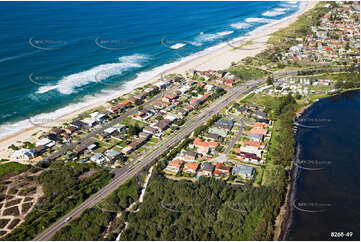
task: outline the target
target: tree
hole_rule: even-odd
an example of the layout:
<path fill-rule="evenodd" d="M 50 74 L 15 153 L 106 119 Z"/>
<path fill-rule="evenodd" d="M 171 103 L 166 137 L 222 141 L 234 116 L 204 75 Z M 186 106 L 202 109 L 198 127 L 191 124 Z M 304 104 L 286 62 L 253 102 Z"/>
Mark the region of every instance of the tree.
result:
<path fill-rule="evenodd" d="M 267 81 L 267 85 L 273 85 L 274 80 L 273 76 L 268 76 Z"/>

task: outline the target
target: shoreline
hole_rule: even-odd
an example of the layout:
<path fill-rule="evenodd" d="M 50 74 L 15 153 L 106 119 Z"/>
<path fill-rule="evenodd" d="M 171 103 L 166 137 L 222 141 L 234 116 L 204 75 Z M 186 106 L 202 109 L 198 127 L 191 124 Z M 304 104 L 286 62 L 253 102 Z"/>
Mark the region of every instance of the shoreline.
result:
<path fill-rule="evenodd" d="M 272 240 L 277 241 L 281 240 L 282 241 L 286 240 L 286 236 L 287 236 L 292 223 L 292 218 L 293 214 L 292 213 L 291 202 L 295 200 L 296 181 L 298 174 L 298 167 L 293 165 L 292 161 L 289 177 L 289 184 L 287 185 L 285 199 L 283 204 L 281 207 L 274 226 L 274 236 Z M 298 109 L 295 115 L 297 119 L 310 109 L 317 102 L 316 100 L 309 104 L 303 106 Z M 353 88 L 347 89 L 334 94 L 330 94 L 324 97 L 320 98 L 321 99 L 327 98 L 342 94 L 349 91 L 360 90 L 360 88 Z M 295 150 L 296 149 L 296 154 L 294 159 L 297 159 L 300 149 L 296 138 Z"/>
<path fill-rule="evenodd" d="M 254 56 L 267 48 L 267 42 L 271 34 L 286 27 L 297 19 L 301 15 L 316 5 L 318 1 L 302 2 L 303 6 L 294 14 L 269 24 L 264 25 L 252 31 L 247 35 L 234 39 L 231 43 L 240 43 L 240 41 L 248 41 L 257 42 L 249 44 L 247 49 L 234 49 L 230 46 L 226 42 L 209 48 L 181 59 L 181 63 L 176 62 L 163 65 L 143 74 L 144 75 L 150 73 L 156 69 L 167 66 L 167 68 L 154 75 L 145 81 L 140 82 L 132 85 L 131 82 L 126 83 L 131 87 L 107 96 L 98 99 L 93 103 L 89 104 L 79 103 L 75 104 L 75 110 L 59 116 L 52 121 L 41 123 L 23 129 L 15 133 L 0 139 L 0 159 L 9 159 L 11 154 L 7 147 L 12 144 L 16 144 L 18 140 L 22 142 L 26 141 L 33 142 L 37 139 L 33 134 L 50 130 L 53 127 L 60 125 L 67 120 L 72 119 L 84 112 L 98 107 L 108 105 L 107 102 L 115 98 L 131 92 L 140 87 L 157 82 L 162 75 L 169 74 L 174 72 L 183 74 L 190 69 L 205 70 L 211 69 L 216 70 L 228 68 L 233 62 L 237 62 L 248 56 Z M 43 119 L 67 107 L 57 110 L 51 113 L 40 114 L 35 116 L 43 116 Z M 27 119 L 17 123 L 29 121 Z M 47 128 L 39 126 L 47 126 Z"/>

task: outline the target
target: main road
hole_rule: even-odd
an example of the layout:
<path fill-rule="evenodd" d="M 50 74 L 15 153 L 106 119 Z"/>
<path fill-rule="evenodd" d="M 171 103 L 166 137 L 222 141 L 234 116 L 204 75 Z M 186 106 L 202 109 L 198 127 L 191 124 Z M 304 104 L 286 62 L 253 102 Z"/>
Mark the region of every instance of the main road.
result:
<path fill-rule="evenodd" d="M 53 224 L 34 239 L 38 241 L 45 240 L 50 240 L 54 235 L 58 231 L 68 223 L 64 221 L 69 217 L 73 219 L 80 216 L 86 209 L 93 207 L 117 189 L 120 185 L 124 183 L 138 172 L 144 167 L 149 164 L 170 148 L 180 143 L 182 139 L 217 113 L 229 104 L 234 101 L 242 94 L 248 93 L 265 80 L 265 78 L 256 80 L 249 81 L 244 85 L 230 89 L 228 93 L 215 102 L 209 107 L 205 109 L 199 114 L 185 123 L 183 127 L 177 135 L 169 137 L 157 145 L 157 149 L 150 150 L 141 160 L 137 160 L 125 166 L 114 171 L 115 175 L 113 179 L 104 187 L 100 190 Z M 274 76 L 278 78 L 296 74 L 296 72 L 290 72 L 288 73 L 280 74 Z M 118 119 L 128 115 L 136 111 L 132 110 L 131 111 L 118 118 Z"/>
<path fill-rule="evenodd" d="M 265 80 L 263 79 L 249 81 L 246 85 L 239 86 L 231 89 L 222 97 L 204 110 L 199 114 L 186 122 L 181 130 L 175 135 L 163 140 L 157 145 L 158 149 L 152 150 L 145 156 L 141 160 L 137 160 L 121 168 L 115 170 L 115 176 L 107 185 L 100 190 L 53 224 L 34 239 L 38 241 L 43 240 L 50 240 L 58 230 L 67 225 L 66 218 L 69 218 L 73 219 L 80 216 L 86 209 L 93 207 L 117 189 L 120 185 L 124 183 L 138 172 L 144 167 L 149 164 L 170 148 L 180 143 L 182 139 L 208 120 L 215 114 L 219 112 L 230 103 L 234 101 L 242 94 L 248 93 L 254 89 L 260 83 Z"/>

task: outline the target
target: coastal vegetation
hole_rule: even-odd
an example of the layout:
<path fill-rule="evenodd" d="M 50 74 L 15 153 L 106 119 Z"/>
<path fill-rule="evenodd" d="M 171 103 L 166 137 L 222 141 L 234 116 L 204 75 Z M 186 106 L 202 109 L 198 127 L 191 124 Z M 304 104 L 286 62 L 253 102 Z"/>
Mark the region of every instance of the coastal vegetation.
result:
<path fill-rule="evenodd" d="M 239 65 L 234 65 L 230 67 L 228 71 L 235 75 L 243 80 L 247 80 L 258 79 L 263 77 L 268 74 L 268 72 L 263 70 L 256 67 L 243 65 L 241 64 L 237 64 Z"/>
<path fill-rule="evenodd" d="M 99 240 L 104 240 L 105 233 L 107 232 L 107 226 L 110 222 L 113 227 L 108 230 L 113 230 L 106 239 L 115 240 L 116 232 L 119 232 L 124 223 L 124 215 L 117 217 L 117 214 L 124 213 L 125 209 L 139 198 L 140 193 L 138 177 L 133 177 L 121 186 L 107 198 L 95 207 L 86 210 L 81 217 L 75 219 L 69 223 L 69 224 L 54 235 L 53 240 L 86 240 L 90 241 Z"/>
<path fill-rule="evenodd" d="M 29 169 L 30 167 L 29 165 L 25 165 L 15 162 L 7 162 L 9 163 L 1 164 L 0 167 L 0 178 L 1 178 L 6 175 L 14 175 L 19 174 Z"/>
<path fill-rule="evenodd" d="M 24 222 L 12 232 L 4 237 L 3 240 L 27 240 L 32 239 L 44 229 L 48 227 L 57 220 L 73 208 L 82 202 L 105 185 L 110 179 L 112 175 L 104 170 L 96 168 L 96 166 L 91 164 L 81 164 L 69 162 L 65 164 L 62 162 L 53 162 L 49 168 L 42 171 L 38 168 L 37 170 L 42 173 L 36 176 L 32 176 L 31 179 L 35 180 L 42 188 L 44 195 L 29 214 L 26 217 Z"/>

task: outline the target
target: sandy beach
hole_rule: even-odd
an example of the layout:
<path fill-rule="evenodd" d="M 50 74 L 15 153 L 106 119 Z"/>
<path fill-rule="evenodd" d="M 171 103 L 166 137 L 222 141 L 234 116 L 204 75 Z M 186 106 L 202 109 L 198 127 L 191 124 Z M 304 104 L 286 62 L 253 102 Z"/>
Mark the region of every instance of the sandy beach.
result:
<path fill-rule="evenodd" d="M 300 9 L 297 13 L 293 15 L 271 24 L 246 37 L 240 38 L 238 43 L 233 41 L 230 43 L 225 43 L 222 47 L 208 53 L 181 63 L 168 69 L 162 73 L 163 75 L 173 73 L 184 73 L 191 69 L 202 70 L 215 70 L 228 68 L 232 62 L 237 62 L 248 56 L 254 56 L 267 48 L 267 41 L 271 33 L 275 32 L 283 28 L 296 21 L 297 17 L 312 8 L 317 4 L 317 1 L 309 1 L 304 3 L 305 6 Z M 61 124 L 66 120 L 70 120 L 83 112 L 100 106 L 108 105 L 106 102 L 125 93 L 120 92 L 116 95 L 107 97 L 107 99 L 81 108 L 75 111 L 60 117 L 56 120 L 42 124 L 43 127 L 36 126 L 29 128 L 0 140 L 0 159 L 9 159 L 12 151 L 7 148 L 12 144 L 17 144 L 17 141 L 26 141 L 33 142 L 37 140 L 37 135 L 32 135 L 35 133 L 39 134 L 43 131 L 48 132 L 50 128 Z M 161 76 L 161 73 L 148 80 L 147 81 L 134 86 L 133 89 L 152 83 L 157 82 Z M 249 41 L 253 41 L 243 48 L 234 49 L 232 46 L 248 42 Z"/>

